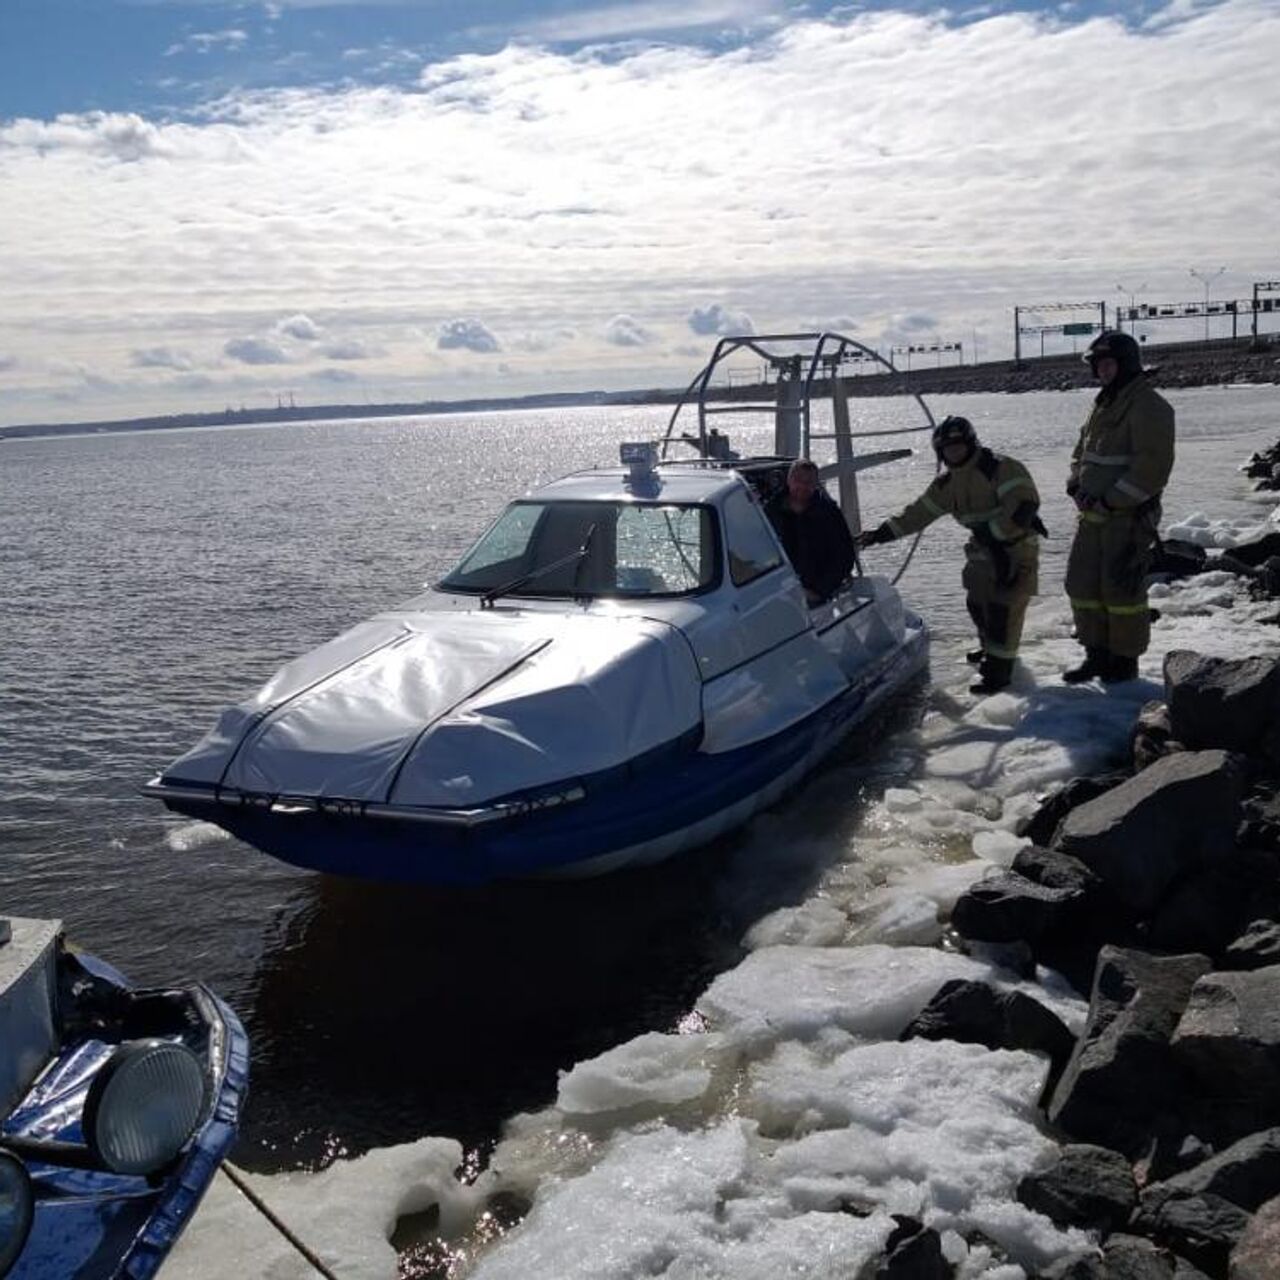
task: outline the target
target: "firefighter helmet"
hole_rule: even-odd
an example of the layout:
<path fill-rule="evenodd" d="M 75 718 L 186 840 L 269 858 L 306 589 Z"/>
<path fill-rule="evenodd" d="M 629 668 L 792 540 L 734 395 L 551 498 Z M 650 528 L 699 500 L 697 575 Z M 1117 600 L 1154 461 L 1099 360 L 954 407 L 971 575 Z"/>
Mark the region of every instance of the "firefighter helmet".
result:
<path fill-rule="evenodd" d="M 966 445 L 966 453 L 963 461 L 967 462 L 978 449 L 978 440 L 975 429 L 969 419 L 959 416 L 948 416 L 933 429 L 932 442 L 935 453 L 939 460 L 944 461 L 943 452 L 947 445 L 959 442 Z"/>
<path fill-rule="evenodd" d="M 1082 357 L 1096 377 L 1098 361 L 1107 356 L 1116 360 L 1119 380 L 1127 381 L 1142 371 L 1141 348 L 1133 336 L 1118 330 L 1101 332 L 1090 344 Z"/>

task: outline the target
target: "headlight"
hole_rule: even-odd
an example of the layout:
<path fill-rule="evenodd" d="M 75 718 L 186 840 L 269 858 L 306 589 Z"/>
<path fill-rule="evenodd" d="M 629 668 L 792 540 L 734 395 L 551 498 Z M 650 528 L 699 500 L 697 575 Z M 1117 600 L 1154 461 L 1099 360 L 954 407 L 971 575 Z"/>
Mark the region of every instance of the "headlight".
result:
<path fill-rule="evenodd" d="M 92 1082 L 84 1108 L 83 1127 L 86 1144 L 109 1170 L 125 1174 L 147 1174 L 162 1168 L 177 1155 L 196 1127 L 204 1108 L 206 1086 L 205 1073 L 199 1058 L 184 1045 L 161 1040 L 139 1040 L 120 1045 Z"/>
<path fill-rule="evenodd" d="M 33 1194 L 29 1176 L 22 1162 L 9 1152 L 0 1151 L 0 1277 L 7 1275 L 23 1250 L 31 1227 L 33 1215 Z"/>

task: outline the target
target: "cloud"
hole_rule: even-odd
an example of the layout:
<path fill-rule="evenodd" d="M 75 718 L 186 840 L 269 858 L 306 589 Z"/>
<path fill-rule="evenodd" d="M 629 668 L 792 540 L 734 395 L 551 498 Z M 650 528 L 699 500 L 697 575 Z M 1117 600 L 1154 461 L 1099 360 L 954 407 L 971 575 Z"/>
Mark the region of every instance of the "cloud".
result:
<path fill-rule="evenodd" d="M 660 32 L 670 33 L 708 27 L 749 25 L 778 14 L 783 6 L 764 0 L 688 0 L 684 4 L 667 0 L 609 5 L 570 11 L 546 18 L 520 28 L 521 34 L 527 38 L 555 42 L 594 41 Z"/>
<path fill-rule="evenodd" d="M 604 335 L 607 342 L 615 346 L 626 347 L 638 347 L 647 345 L 653 341 L 652 335 L 645 327 L 628 315 L 621 314 L 612 318 L 605 327 Z"/>
<path fill-rule="evenodd" d="M 17 368 L 19 363 L 17 357 L 9 355 L 0 352 L 0 372 L 5 372 Z"/>
<path fill-rule="evenodd" d="M 193 52 L 203 56 L 216 49 L 231 51 L 240 49 L 248 40 L 248 33 L 240 29 L 229 29 L 221 31 L 193 34 L 171 45 L 164 50 L 163 56 L 169 57 L 186 52 Z"/>
<path fill-rule="evenodd" d="M 278 321 L 275 326 L 275 332 L 303 341 L 314 341 L 321 337 L 322 331 L 320 327 L 306 315 L 299 313 Z"/>
<path fill-rule="evenodd" d="M 939 322 L 936 316 L 930 314 L 914 313 L 899 317 L 891 327 L 895 332 L 906 335 L 916 335 L 924 332 L 936 330 Z"/>
<path fill-rule="evenodd" d="M 321 353 L 330 360 L 345 361 L 356 361 L 370 359 L 381 353 L 359 339 L 347 339 L 330 342 L 320 348 Z"/>
<path fill-rule="evenodd" d="M 278 344 L 268 338 L 258 337 L 249 337 L 228 340 L 223 347 L 224 354 L 244 364 L 255 365 L 283 364 L 288 362 L 288 355 Z"/>
<path fill-rule="evenodd" d="M 0 237 L 0 350 L 20 362 L 6 374 L 1 422 L 81 380 L 44 372 L 51 349 L 118 381 L 120 395 L 159 396 L 163 380 L 131 375 L 133 351 L 227 352 L 212 373 L 232 398 L 249 353 L 323 361 L 323 343 L 356 343 L 378 355 L 378 388 L 444 397 L 493 378 L 496 362 L 451 354 L 502 350 L 512 369 L 504 391 L 685 385 L 691 369 L 676 344 L 734 329 L 797 330 L 824 316 L 846 317 L 839 330 L 872 336 L 926 316 L 942 338 L 976 338 L 988 359 L 1011 354 L 1013 306 L 1118 296 L 1114 281 L 1149 281 L 1152 300 L 1202 297 L 1186 266 L 1229 262 L 1223 296 L 1247 297 L 1253 281 L 1275 278 L 1275 235 L 1257 211 L 1280 202 L 1280 135 L 1270 118 L 1280 21 L 1277 0 L 1224 0 L 1204 10 L 1182 3 L 1166 23 L 1139 30 L 1117 17 L 1003 11 L 967 24 L 930 12 L 853 8 L 823 20 L 794 16 L 772 31 L 705 44 L 643 43 L 569 52 L 522 44 L 435 61 L 411 90 L 344 85 L 229 92 L 177 118 L 105 113 L 0 122 L 4 233 Z M 609 341 L 623 309 L 658 339 L 642 347 Z M 1080 193 L 1124 189 L 1099 239 L 1099 202 Z M 298 314 L 313 320 L 317 338 L 275 327 Z M 1106 102 L 1106 146 L 1098 145 L 1099 101 Z M 1196 337 L 1169 323 L 1160 338 Z"/>
<path fill-rule="evenodd" d="M 139 368 L 165 368 L 185 372 L 194 368 L 194 361 L 186 354 L 164 346 L 140 349 L 135 348 L 130 353 L 130 365 Z"/>
<path fill-rule="evenodd" d="M 49 122 L 20 118 L 6 125 L 0 123 L 0 156 L 7 150 L 16 152 L 30 151 L 38 155 L 65 150 L 105 155 L 120 161 L 135 161 L 166 153 L 161 129 L 134 113 L 118 113 L 95 111 L 79 115 L 62 115 Z"/>
<path fill-rule="evenodd" d="M 439 350 L 462 349 L 484 354 L 497 352 L 502 350 L 497 338 L 481 321 L 472 319 L 454 319 L 440 324 L 436 345 Z"/>
<path fill-rule="evenodd" d="M 311 381 L 334 384 L 348 384 L 358 380 L 359 375 L 349 369 L 325 367 L 306 374 L 307 378 Z"/>
<path fill-rule="evenodd" d="M 705 308 L 694 308 L 687 317 L 688 326 L 695 333 L 702 335 L 717 335 L 721 336 L 751 334 L 755 332 L 754 326 L 749 316 L 741 312 L 731 312 L 717 302 Z"/>

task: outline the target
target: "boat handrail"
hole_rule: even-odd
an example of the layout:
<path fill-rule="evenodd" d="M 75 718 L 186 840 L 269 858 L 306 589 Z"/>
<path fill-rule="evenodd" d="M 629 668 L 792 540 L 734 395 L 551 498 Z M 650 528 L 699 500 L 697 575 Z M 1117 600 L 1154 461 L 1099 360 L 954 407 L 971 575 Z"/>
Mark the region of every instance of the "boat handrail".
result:
<path fill-rule="evenodd" d="M 819 471 L 822 479 L 839 478 L 841 508 L 853 534 L 862 530 L 857 472 L 909 455 L 911 450 L 891 450 L 855 456 L 854 440 L 932 432 L 937 423 L 919 391 L 907 384 L 907 376 L 888 357 L 847 335 L 825 330 L 798 333 L 724 336 L 717 342 L 710 360 L 696 375 L 674 407 L 659 449 L 663 462 L 675 442 L 694 447 L 703 459 L 723 460 L 730 456 L 727 436 L 708 431 L 707 420 L 711 414 L 772 413 L 775 418 L 773 455 L 780 458 L 810 457 L 814 440 L 834 441 L 837 461 Z M 902 379 L 902 392 L 915 400 L 925 418 L 922 426 L 885 428 L 854 432 L 849 421 L 848 394 L 839 367 L 852 359 L 875 362 Z M 712 375 L 725 359 L 744 348 L 760 357 L 779 374 L 775 404 L 754 401 L 708 404 Z M 811 404 L 820 385 L 832 403 L 834 432 L 812 433 Z M 698 432 L 677 432 L 681 412 L 696 399 Z M 920 539 L 918 533 L 892 581 L 896 584 L 908 568 Z M 807 351 L 777 351 L 780 345 L 807 347 Z"/>
<path fill-rule="evenodd" d="M 676 443 L 692 443 L 696 437 L 698 451 L 705 456 L 708 450 L 706 418 L 713 414 L 742 413 L 768 413 L 800 417 L 799 448 L 790 455 L 808 457 L 810 440 L 835 438 L 827 435 L 810 435 L 811 405 L 818 383 L 825 383 L 831 396 L 830 383 L 839 376 L 839 367 L 853 357 L 883 365 L 884 371 L 903 379 L 902 391 L 916 400 L 926 419 L 927 426 L 888 429 L 873 434 L 905 434 L 934 429 L 934 420 L 920 392 L 907 384 L 907 374 L 885 356 L 860 341 L 830 330 L 756 335 L 731 335 L 720 338 L 708 363 L 695 375 L 673 408 L 661 446 L 661 457 L 666 460 L 669 448 Z M 750 401 L 710 404 L 711 380 L 717 368 L 730 356 L 745 349 L 752 352 L 781 373 L 791 370 L 790 382 L 800 390 L 799 399 L 789 404 Z M 698 435 L 677 431 L 683 411 L 695 404 L 698 418 Z M 778 344 L 807 344 L 810 351 L 778 352 Z"/>

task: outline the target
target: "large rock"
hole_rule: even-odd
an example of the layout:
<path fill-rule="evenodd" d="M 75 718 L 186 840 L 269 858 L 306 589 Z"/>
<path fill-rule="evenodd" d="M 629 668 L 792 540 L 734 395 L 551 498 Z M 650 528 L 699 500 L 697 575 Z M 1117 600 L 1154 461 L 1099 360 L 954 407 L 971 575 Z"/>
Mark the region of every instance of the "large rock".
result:
<path fill-rule="evenodd" d="M 1164 659 L 1164 676 L 1173 736 L 1193 750 L 1223 748 L 1248 754 L 1260 752 L 1269 731 L 1280 717 L 1280 660 L 1268 656 L 1233 659 L 1210 657 L 1188 650 L 1171 650 Z"/>
<path fill-rule="evenodd" d="M 1022 1204 L 1045 1215 L 1058 1225 L 1077 1226 L 1109 1233 L 1124 1225 L 1137 1205 L 1138 1191 L 1128 1160 L 1117 1152 L 1093 1145 L 1077 1144 L 1061 1147 L 1057 1162 L 1042 1171 L 1026 1175 L 1019 1184 L 1015 1195 Z"/>
<path fill-rule="evenodd" d="M 1176 1175 L 1159 1184 L 1190 1194 L 1214 1194 L 1250 1212 L 1280 1194 L 1280 1128 L 1271 1128 L 1244 1138 L 1185 1172 Z M 1280 1270 L 1280 1253 L 1276 1261 Z"/>
<path fill-rule="evenodd" d="M 1278 907 L 1277 891 L 1280 886 L 1280 856 L 1264 850 L 1234 850 L 1202 867 L 1180 883 L 1158 907 L 1150 922 L 1149 943 L 1153 948 L 1170 952 L 1201 951 L 1219 958 L 1252 920 L 1270 916 Z"/>
<path fill-rule="evenodd" d="M 1050 847 L 1061 822 L 1075 808 L 1096 798 L 1131 777 L 1129 771 L 1115 771 L 1104 775 L 1073 778 L 1042 801 L 1034 813 L 1017 824 L 1015 832 L 1018 836 L 1031 840 L 1035 846 Z"/>
<path fill-rule="evenodd" d="M 1083 900 L 1072 899 L 1072 907 L 1055 917 L 1033 942 L 1030 949 L 1035 960 L 1061 973 L 1080 992 L 1087 995 L 1091 989 L 1099 950 L 1106 944 L 1125 945 L 1137 940 L 1138 916 L 1123 905 L 1097 875 L 1077 859 L 1060 851 L 1032 845 L 1018 851 L 1011 870 L 1046 888 L 1077 891 Z"/>
<path fill-rule="evenodd" d="M 1056 926 L 1061 927 L 1082 916 L 1085 903 L 1085 891 L 1078 887 L 1052 887 L 1036 883 L 1013 871 L 997 873 L 977 882 L 957 899 L 950 922 L 963 937 L 984 942 L 1034 941 Z"/>
<path fill-rule="evenodd" d="M 1207 557 L 1206 550 L 1197 544 L 1178 539 L 1166 539 L 1158 544 L 1153 555 L 1149 573 L 1170 578 L 1181 578 L 1197 574 L 1204 570 Z"/>
<path fill-rule="evenodd" d="M 1241 1103 L 1241 1110 L 1254 1116 L 1253 1128 L 1280 1123 L 1280 964 L 1260 969 L 1206 973 L 1196 981 L 1172 1039 L 1174 1057 L 1192 1074 L 1207 1097 Z"/>
<path fill-rule="evenodd" d="M 1033 844 L 1020 848 L 1014 858 L 1011 869 L 1037 884 L 1055 889 L 1074 890 L 1084 894 L 1098 894 L 1103 888 L 1101 880 L 1082 861 L 1060 851 Z"/>
<path fill-rule="evenodd" d="M 1151 1238 L 1189 1260 L 1212 1277 L 1226 1277 L 1229 1255 L 1247 1229 L 1251 1215 L 1229 1201 L 1209 1193 L 1193 1194 L 1162 1185 L 1144 1191 L 1131 1224 L 1133 1230 Z"/>
<path fill-rule="evenodd" d="M 1280 555 L 1280 532 L 1268 532 L 1256 539 L 1238 544 L 1230 550 L 1233 556 L 1237 559 L 1251 566 L 1257 567 L 1273 556 Z"/>
<path fill-rule="evenodd" d="M 1271 781 L 1263 781 L 1258 783 L 1242 802 L 1242 817 L 1236 841 L 1243 847 L 1255 847 L 1280 852 L 1280 786 Z"/>
<path fill-rule="evenodd" d="M 1099 875 L 1124 903 L 1145 914 L 1158 904 L 1172 883 L 1213 856 L 1232 849 L 1239 816 L 1242 781 L 1237 759 L 1222 750 L 1184 752 L 1159 759 L 1141 773 L 1068 814 L 1060 827 L 1053 846 L 1079 859 Z"/>
<path fill-rule="evenodd" d="M 1280 1195 L 1261 1206 L 1230 1255 L 1228 1276 L 1230 1280 L 1275 1280 L 1280 1271 Z"/>
<path fill-rule="evenodd" d="M 1116 1234 L 1107 1240 L 1101 1254 L 1062 1260 L 1037 1273 L 1037 1280 L 1209 1280 L 1202 1271 L 1148 1240 L 1128 1234 Z"/>
<path fill-rule="evenodd" d="M 919 1038 L 981 1044 L 990 1049 L 1020 1049 L 1044 1053 L 1051 1061 L 1050 1083 L 1055 1083 L 1074 1049 L 1075 1038 L 1058 1016 L 1032 997 L 1017 991 L 1001 992 L 985 983 L 955 979 L 944 984 L 925 1007 L 899 1036 L 902 1041 Z"/>
<path fill-rule="evenodd" d="M 1153 1117 L 1180 1104 L 1183 1080 L 1169 1045 L 1196 980 L 1211 968 L 1208 958 L 1201 955 L 1159 957 L 1137 951 L 1105 946 L 1099 956 L 1087 1023 L 1048 1107 L 1049 1118 L 1074 1138 L 1133 1154 L 1144 1149 Z"/>

